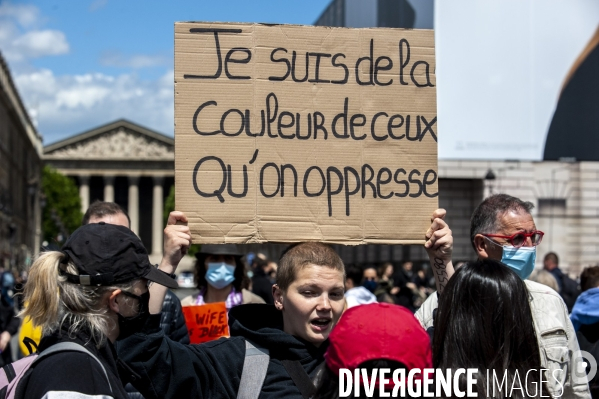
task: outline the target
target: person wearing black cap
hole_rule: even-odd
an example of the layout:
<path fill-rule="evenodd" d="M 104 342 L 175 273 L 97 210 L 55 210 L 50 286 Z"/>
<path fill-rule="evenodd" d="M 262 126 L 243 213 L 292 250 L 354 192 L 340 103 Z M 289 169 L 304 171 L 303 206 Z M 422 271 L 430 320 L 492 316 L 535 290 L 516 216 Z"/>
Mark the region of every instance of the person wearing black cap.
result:
<path fill-rule="evenodd" d="M 242 255 L 236 244 L 211 245 L 206 243 L 196 255 L 195 280 L 199 293 L 184 298 L 181 302 L 182 306 L 191 305 L 202 305 L 208 303 L 225 302 L 227 310 L 242 304 L 253 303 L 266 303 L 263 299 L 246 289 L 249 285 L 249 279 L 246 274 L 241 259 Z"/>
<path fill-rule="evenodd" d="M 182 343 L 190 343 L 188 332 L 181 307 L 181 303 L 179 299 L 172 291 L 167 290 L 162 308 L 161 327 L 169 338 Z M 123 226 L 131 229 L 129 217 L 124 209 L 114 202 L 95 201 L 90 206 L 84 216 L 82 224 L 105 222 L 110 224 Z M 171 241 L 167 236 L 164 241 L 165 245 L 169 245 Z M 130 395 L 131 399 L 140 396 Z M 169 252 L 169 248 L 165 248 L 165 252 Z"/>
<path fill-rule="evenodd" d="M 160 326 L 168 337 L 175 341 L 187 344 L 190 342 L 188 331 L 183 314 L 180 300 L 172 291 L 168 290 L 165 296 L 162 309 Z M 103 222 L 115 225 L 123 226 L 131 229 L 130 219 L 127 213 L 121 206 L 114 202 L 100 201 L 96 200 L 90 206 L 83 217 L 82 224 L 97 223 Z M 129 399 L 143 399 L 143 397 L 131 384 L 127 384 L 126 389 L 129 395 Z M 168 237 L 163 241 L 167 246 L 171 242 Z M 164 252 L 169 252 L 167 248 Z"/>
<path fill-rule="evenodd" d="M 82 226 L 73 233 L 60 251 L 44 252 L 32 265 L 24 291 L 25 300 L 28 304 L 23 313 L 44 330 L 38 351 L 43 351 L 60 342 L 73 342 L 84 347 L 89 353 L 74 351 L 61 351 L 48 356 L 36 363 L 22 380 L 17 391 L 17 397 L 34 398 L 47 398 L 68 397 L 73 399 L 94 397 L 111 398 L 128 398 L 120 376 L 130 377 L 136 375 L 118 360 L 113 343 L 138 331 L 144 324 L 149 314 L 149 302 L 148 281 L 172 288 L 178 287 L 176 281 L 150 264 L 146 250 L 137 236 L 126 227 L 100 223 Z"/>

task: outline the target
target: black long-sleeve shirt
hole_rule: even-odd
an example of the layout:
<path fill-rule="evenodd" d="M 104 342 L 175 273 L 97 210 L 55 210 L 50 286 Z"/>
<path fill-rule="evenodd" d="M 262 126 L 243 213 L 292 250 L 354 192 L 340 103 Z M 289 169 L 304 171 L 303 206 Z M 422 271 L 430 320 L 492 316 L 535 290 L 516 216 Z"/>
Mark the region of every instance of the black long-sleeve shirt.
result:
<path fill-rule="evenodd" d="M 127 363 L 142 378 L 133 383 L 147 399 L 204 398 L 236 398 L 239 387 L 245 356 L 245 340 L 248 339 L 257 345 L 269 349 L 270 357 L 267 374 L 259 398 L 302 398 L 301 394 L 282 364 L 280 360 L 298 360 L 308 375 L 313 379 L 324 359 L 324 353 L 328 344 L 328 340 L 317 348 L 311 344 L 282 331 L 282 315 L 274 306 L 263 304 L 249 304 L 235 307 L 229 313 L 231 338 L 222 338 L 218 340 L 198 345 L 183 345 L 168 339 L 158 327 L 158 315 L 153 316 L 142 332 L 135 334 L 123 341 L 123 345 L 119 346 L 119 357 Z"/>

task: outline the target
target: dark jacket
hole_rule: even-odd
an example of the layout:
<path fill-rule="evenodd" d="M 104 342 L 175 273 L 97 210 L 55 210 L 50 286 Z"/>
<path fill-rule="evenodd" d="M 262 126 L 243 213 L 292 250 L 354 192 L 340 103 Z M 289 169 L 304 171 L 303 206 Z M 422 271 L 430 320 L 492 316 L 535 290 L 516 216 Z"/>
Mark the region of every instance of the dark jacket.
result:
<path fill-rule="evenodd" d="M 20 318 L 16 317 L 14 307 L 13 305 L 6 302 L 4 298 L 0 298 L 0 333 L 6 331 L 13 336 L 18 333 L 18 330 L 20 326 Z M 12 362 L 12 353 L 9 343 L 5 349 L 0 356 L 0 367 Z"/>
<path fill-rule="evenodd" d="M 261 297 L 268 304 L 274 304 L 274 299 L 272 293 L 272 288 L 273 284 L 268 277 L 265 272 L 261 269 L 257 269 L 252 279 L 252 292 L 257 295 Z"/>
<path fill-rule="evenodd" d="M 409 309 L 413 312 L 415 311 L 414 304 L 414 295 L 411 289 L 406 286 L 407 283 L 412 282 L 412 277 L 407 274 L 402 270 L 400 270 L 394 274 L 393 277 L 394 286 L 400 288 L 400 292 L 396 295 L 395 300 L 396 304 L 403 306 Z"/>
<path fill-rule="evenodd" d="M 174 341 L 184 344 L 189 344 L 190 342 L 188 331 L 185 322 L 180 299 L 171 291 L 167 290 L 165 298 L 163 302 L 162 311 L 160 321 L 160 327 L 165 334 L 167 336 Z M 129 399 L 144 399 L 143 395 L 130 384 L 127 384 L 125 388 L 129 395 Z M 117 342 L 117 349 L 119 344 L 118 342 Z"/>
<path fill-rule="evenodd" d="M 580 291 L 576 282 L 565 274 L 557 267 L 550 271 L 550 272 L 555 278 L 558 284 L 559 292 L 567 307 L 569 313 L 571 312 L 578 296 L 580 295 Z"/>
<path fill-rule="evenodd" d="M 180 300 L 172 291 L 168 290 L 165 297 L 163 304 L 160 323 L 160 327 L 169 338 L 175 341 L 185 344 L 189 344 L 190 341 L 182 309 Z"/>
<path fill-rule="evenodd" d="M 177 398 L 236 398 L 241 376 L 245 355 L 245 337 L 257 345 L 270 349 L 270 362 L 260 398 L 302 398 L 300 392 L 293 382 L 282 364 L 280 360 L 298 360 L 311 378 L 315 377 L 318 367 L 322 364 L 328 341 L 318 348 L 313 345 L 282 331 L 282 315 L 274 306 L 263 304 L 248 304 L 232 308 L 229 314 L 230 330 L 232 337 L 197 345 L 183 345 L 166 338 L 158 326 L 158 315 L 153 315 L 141 333 L 135 334 L 123 341 L 127 349 L 118 355 L 142 377 L 133 383 L 147 399 L 158 398 L 162 399 Z"/>
<path fill-rule="evenodd" d="M 82 345 L 102 362 L 107 372 L 112 391 L 110 391 L 106 377 L 100 365 L 87 354 L 78 352 L 61 352 L 50 355 L 42 360 L 29 370 L 19 385 L 16 397 L 21 398 L 33 399 L 42 398 L 46 393 L 66 391 L 78 393 L 85 395 L 104 395 L 118 399 L 126 399 L 127 395 L 120 378 L 116 358 L 116 352 L 112 344 L 108 341 L 98 349 L 92 341 L 88 332 L 81 331 L 74 336 L 69 336 L 68 325 L 64 323 L 62 329 L 49 336 L 44 336 L 39 345 L 39 352 L 57 343 L 67 341 L 75 342 Z"/>

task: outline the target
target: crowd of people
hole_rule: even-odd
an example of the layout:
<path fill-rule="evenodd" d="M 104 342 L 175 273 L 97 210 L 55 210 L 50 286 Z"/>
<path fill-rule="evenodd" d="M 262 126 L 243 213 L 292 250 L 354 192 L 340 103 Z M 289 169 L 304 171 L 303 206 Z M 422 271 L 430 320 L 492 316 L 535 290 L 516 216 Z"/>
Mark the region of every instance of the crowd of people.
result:
<path fill-rule="evenodd" d="M 305 242 L 289 246 L 275 263 L 258 254 L 248 257 L 235 245 L 203 245 L 196 257 L 195 275 L 198 292 L 179 301 L 169 288 L 176 288 L 174 276 L 192 241 L 185 214 L 172 211 L 164 232 L 164 254 L 158 267 L 150 265 L 147 252 L 138 237 L 130 230 L 127 214 L 118 205 L 100 202 L 92 204 L 81 227 L 72 234 L 61 250 L 44 252 L 32 265 L 24 291 L 24 309 L 20 314 L 42 330 L 38 351 L 42 353 L 63 342 L 75 343 L 85 350 L 59 350 L 34 363 L 18 384 L 15 397 L 32 398 L 271 398 L 338 398 L 342 389 L 340 375 L 347 369 L 404 371 L 428 369 L 479 369 L 473 390 L 480 397 L 547 397 L 582 398 L 599 397 L 599 383 L 580 375 L 580 347 L 599 358 L 599 266 L 583 270 L 579 285 L 561 271 L 556 253 L 544 256 L 544 273 L 538 272 L 530 278 L 544 233 L 537 230 L 531 212 L 532 204 L 501 193 L 485 199 L 472 214 L 470 239 L 476 261 L 454 267 L 452 262 L 453 236 L 442 209 L 433 212 L 430 228 L 423 235 L 430 266 L 416 269 L 413 264 L 345 265 L 337 253 L 325 243 Z M 228 311 L 230 337 L 201 344 L 189 344 L 181 306 L 224 302 Z M 356 390 L 351 397 L 379 397 L 380 391 L 356 375 Z M 486 377 L 489 371 L 504 377 L 511 390 L 507 393 Z M 397 381 L 377 379 L 374 386 L 392 389 Z M 457 388 L 466 391 L 466 375 L 453 380 Z"/>
<path fill-rule="evenodd" d="M 346 299 L 351 303 L 349 307 L 360 304 L 365 304 L 377 302 L 396 304 L 406 307 L 413 313 L 434 290 L 435 283 L 430 266 L 424 262 L 416 272 L 412 261 L 407 261 L 396 267 L 392 262 L 385 262 L 379 265 L 371 264 L 362 265 L 356 264 L 349 264 L 345 265 L 346 283 Z M 250 253 L 244 255 L 238 262 L 245 264 L 245 276 L 251 276 L 251 278 L 245 278 L 242 288 L 248 290 L 262 299 L 264 303 L 273 304 L 272 288 L 276 281 L 277 262 L 268 259 L 263 253 Z M 198 283 L 197 287 L 200 291 L 204 290 L 206 284 L 201 285 L 205 279 L 201 277 L 205 270 L 202 266 L 196 266 L 195 275 Z M 248 299 L 242 303 L 262 303 L 259 299 L 246 294 Z M 184 300 L 184 305 L 193 304 L 190 297 Z M 223 248 L 237 248 L 233 245 L 225 244 Z M 212 248 L 221 246 L 208 245 L 204 247 Z M 236 270 L 240 271 L 242 268 L 241 263 Z M 201 259 L 198 265 L 202 264 Z"/>

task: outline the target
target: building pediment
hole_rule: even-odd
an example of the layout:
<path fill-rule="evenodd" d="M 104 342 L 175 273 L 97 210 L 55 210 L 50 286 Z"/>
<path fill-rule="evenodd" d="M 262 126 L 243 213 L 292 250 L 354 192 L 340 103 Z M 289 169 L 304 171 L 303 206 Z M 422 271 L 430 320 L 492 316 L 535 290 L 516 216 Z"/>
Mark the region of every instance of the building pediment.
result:
<path fill-rule="evenodd" d="M 117 121 L 45 147 L 44 152 L 44 159 L 49 160 L 101 160 L 105 161 L 114 160 L 155 160 L 174 161 L 174 140 L 168 137 L 127 121 Z"/>

